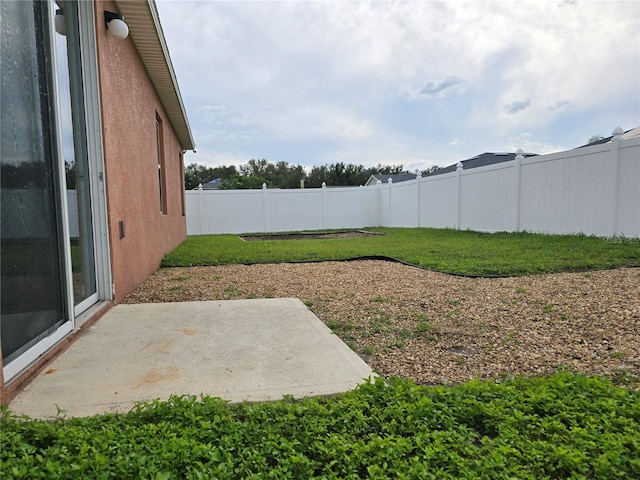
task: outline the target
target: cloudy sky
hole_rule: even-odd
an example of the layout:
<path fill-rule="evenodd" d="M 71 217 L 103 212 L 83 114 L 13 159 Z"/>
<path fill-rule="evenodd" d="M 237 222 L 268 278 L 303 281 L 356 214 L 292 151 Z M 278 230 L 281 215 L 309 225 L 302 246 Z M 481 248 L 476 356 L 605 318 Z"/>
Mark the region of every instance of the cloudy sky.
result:
<path fill-rule="evenodd" d="M 340 162 L 374 166 L 378 164 L 402 164 L 408 170 L 448 165 L 484 152 L 514 151 L 519 147 L 534 153 L 547 153 L 581 146 L 594 134 L 608 136 L 617 125 L 626 130 L 640 125 L 640 1 L 619 1 L 430 1 L 356 2 L 334 1 L 194 1 L 156 0 L 161 20 L 196 144 L 197 154 L 188 153 L 184 162 L 211 165 L 245 164 L 251 157 L 309 166 Z"/>

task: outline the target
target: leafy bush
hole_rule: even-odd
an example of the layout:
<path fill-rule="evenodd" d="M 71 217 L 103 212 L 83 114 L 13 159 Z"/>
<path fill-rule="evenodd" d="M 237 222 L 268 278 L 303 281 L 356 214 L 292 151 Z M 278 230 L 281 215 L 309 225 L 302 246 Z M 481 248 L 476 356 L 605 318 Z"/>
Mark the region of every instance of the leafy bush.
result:
<path fill-rule="evenodd" d="M 173 397 L 169 400 L 140 404 L 128 414 L 40 421 L 15 416 L 5 409 L 1 420 L 1 470 L 3 478 L 150 478 L 439 478 L 640 478 L 640 393 L 617 387 L 605 379 L 560 372 L 547 378 L 518 378 L 497 382 L 472 381 L 453 387 L 422 387 L 405 380 L 378 378 L 344 394 L 331 397 L 229 405 L 216 398 Z"/>

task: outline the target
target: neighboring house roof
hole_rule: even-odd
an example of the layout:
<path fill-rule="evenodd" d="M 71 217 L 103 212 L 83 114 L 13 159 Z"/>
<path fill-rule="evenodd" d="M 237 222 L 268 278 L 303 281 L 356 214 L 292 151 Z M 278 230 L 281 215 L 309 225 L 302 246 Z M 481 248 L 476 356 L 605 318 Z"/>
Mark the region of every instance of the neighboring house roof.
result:
<path fill-rule="evenodd" d="M 217 178 L 203 184 L 202 185 L 203 190 L 215 190 L 220 189 L 222 182 L 222 178 Z M 199 185 L 198 187 L 194 188 L 194 190 L 199 190 Z"/>
<path fill-rule="evenodd" d="M 402 182 L 416 179 L 416 174 L 410 173 L 402 173 L 398 174 L 377 174 L 371 175 L 365 184 L 367 186 L 376 184 L 379 179 L 383 183 L 388 183 L 388 181 L 391 177 L 392 183 L 398 183 Z"/>
<path fill-rule="evenodd" d="M 510 161 L 515 159 L 516 153 L 486 152 L 461 162 L 464 170 Z M 430 176 L 448 173 L 456 171 L 457 167 L 457 163 L 440 169 L 427 175 Z M 529 153 L 524 153 L 525 157 L 537 156 L 539 154 Z"/>
<path fill-rule="evenodd" d="M 194 150 L 195 145 L 173 67 L 164 35 L 162 30 L 156 5 L 154 0 L 116 0 L 116 4 L 121 14 L 125 16 L 125 20 L 130 29 L 130 36 L 139 54 L 171 123 L 184 150 Z"/>
<path fill-rule="evenodd" d="M 628 139 L 633 138 L 640 137 L 640 126 L 629 130 L 625 132 L 622 136 L 623 139 Z"/>
<path fill-rule="evenodd" d="M 636 128 L 625 131 L 622 135 L 622 139 L 627 139 L 631 138 L 640 137 L 640 127 L 636 127 Z M 613 135 L 578 147 L 576 148 L 584 148 L 584 147 L 597 145 L 609 143 L 613 139 Z"/>

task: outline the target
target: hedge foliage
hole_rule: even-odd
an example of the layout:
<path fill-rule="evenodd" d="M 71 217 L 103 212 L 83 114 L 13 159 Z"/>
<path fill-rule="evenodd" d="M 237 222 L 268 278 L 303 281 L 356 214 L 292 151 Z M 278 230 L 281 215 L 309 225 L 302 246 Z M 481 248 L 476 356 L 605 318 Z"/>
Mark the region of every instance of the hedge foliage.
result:
<path fill-rule="evenodd" d="M 423 387 L 402 379 L 372 380 L 352 391 L 332 397 L 230 405 L 217 398 L 180 397 L 140 404 L 127 414 L 113 414 L 82 418 L 59 418 L 55 423 L 19 417 L 4 409 L 0 426 L 2 478 L 56 479 L 91 478 L 107 479 L 232 478 L 439 478 L 538 478 L 640 478 L 640 393 L 615 386 L 607 379 L 560 372 L 550 377 L 517 378 L 500 381 L 472 381 L 453 387 Z"/>

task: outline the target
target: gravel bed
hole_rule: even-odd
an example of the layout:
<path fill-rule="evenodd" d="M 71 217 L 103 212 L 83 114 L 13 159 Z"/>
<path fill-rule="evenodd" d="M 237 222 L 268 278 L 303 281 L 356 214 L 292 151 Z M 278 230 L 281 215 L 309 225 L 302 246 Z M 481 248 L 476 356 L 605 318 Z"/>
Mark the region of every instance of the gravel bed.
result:
<path fill-rule="evenodd" d="M 123 303 L 170 302 L 251 298 L 295 297 L 300 299 L 375 370 L 382 375 L 409 378 L 420 384 L 454 384 L 474 378 L 498 378 L 511 375 L 535 375 L 551 373 L 559 368 L 594 375 L 604 375 L 620 381 L 640 376 L 640 267 L 579 273 L 570 273 L 504 278 L 469 278 L 446 275 L 388 261 L 364 260 L 360 261 L 175 268 L 161 269 L 125 299 Z"/>

